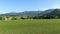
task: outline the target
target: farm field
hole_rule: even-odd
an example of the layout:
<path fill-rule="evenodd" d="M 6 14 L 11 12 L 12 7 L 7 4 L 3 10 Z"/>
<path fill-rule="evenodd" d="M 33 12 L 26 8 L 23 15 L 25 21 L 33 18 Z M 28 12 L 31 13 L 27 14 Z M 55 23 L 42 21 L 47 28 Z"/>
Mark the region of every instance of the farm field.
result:
<path fill-rule="evenodd" d="M 23 19 L 19 20 L 0 20 L 0 34 L 60 34 L 60 19 L 32 19 L 34 20 L 27 19 L 21 20 Z"/>

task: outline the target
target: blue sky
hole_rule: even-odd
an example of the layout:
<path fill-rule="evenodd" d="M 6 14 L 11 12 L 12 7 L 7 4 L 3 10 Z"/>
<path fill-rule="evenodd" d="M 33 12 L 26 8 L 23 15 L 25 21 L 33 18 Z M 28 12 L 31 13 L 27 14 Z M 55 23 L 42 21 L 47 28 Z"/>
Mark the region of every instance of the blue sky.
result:
<path fill-rule="evenodd" d="M 0 14 L 4 13 L 13 12 L 17 12 L 28 11 L 41 10 L 51 9 L 54 8 L 52 9 L 59 8 L 60 8 L 60 0 L 0 0 Z"/>

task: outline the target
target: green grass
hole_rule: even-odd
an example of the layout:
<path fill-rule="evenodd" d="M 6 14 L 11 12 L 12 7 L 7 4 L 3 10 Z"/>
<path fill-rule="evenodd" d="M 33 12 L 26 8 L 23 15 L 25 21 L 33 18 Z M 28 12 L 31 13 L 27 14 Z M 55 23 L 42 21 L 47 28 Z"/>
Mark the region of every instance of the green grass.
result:
<path fill-rule="evenodd" d="M 30 20 L 24 19 L 26 20 L 1 20 L 0 23 L 0 34 L 60 34 L 60 19 L 40 19 Z"/>

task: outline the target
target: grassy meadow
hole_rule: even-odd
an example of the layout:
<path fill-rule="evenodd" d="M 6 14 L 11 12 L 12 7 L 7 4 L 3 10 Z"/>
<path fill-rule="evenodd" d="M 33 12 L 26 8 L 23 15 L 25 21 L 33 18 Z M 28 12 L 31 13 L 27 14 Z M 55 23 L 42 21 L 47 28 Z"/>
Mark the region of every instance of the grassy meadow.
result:
<path fill-rule="evenodd" d="M 60 19 L 30 19 L 32 20 L 28 19 L 23 19 L 19 20 L 0 20 L 0 34 L 60 34 Z"/>

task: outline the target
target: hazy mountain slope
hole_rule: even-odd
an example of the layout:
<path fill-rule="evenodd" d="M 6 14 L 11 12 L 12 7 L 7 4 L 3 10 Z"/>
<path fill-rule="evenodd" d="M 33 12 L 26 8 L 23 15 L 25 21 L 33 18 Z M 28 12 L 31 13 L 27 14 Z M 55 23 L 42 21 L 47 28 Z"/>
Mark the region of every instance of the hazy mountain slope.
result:
<path fill-rule="evenodd" d="M 43 15 L 44 16 L 45 15 L 50 16 L 54 15 L 52 16 L 60 16 L 60 9 L 47 9 L 49 10 L 41 11 L 28 11 L 20 12 L 18 13 L 14 12 L 3 14 L 0 15 L 1 16 L 8 16 L 12 15 L 19 16 L 32 16 Z"/>
<path fill-rule="evenodd" d="M 42 12 L 43 11 L 23 11 L 25 12 L 20 12 L 18 13 L 14 12 L 3 14 L 0 15 L 2 16 L 7 16 L 11 15 L 22 16 L 35 16 Z"/>
<path fill-rule="evenodd" d="M 53 16 L 60 16 L 60 9 L 51 9 L 47 10 L 39 14 L 42 15 Z"/>
<path fill-rule="evenodd" d="M 49 13 L 48 15 L 59 16 L 60 16 L 60 9 L 55 9 L 55 10 Z"/>
<path fill-rule="evenodd" d="M 53 11 L 54 10 L 56 9 L 49 9 L 47 10 L 46 10 L 40 13 L 39 15 L 45 15 Z"/>

